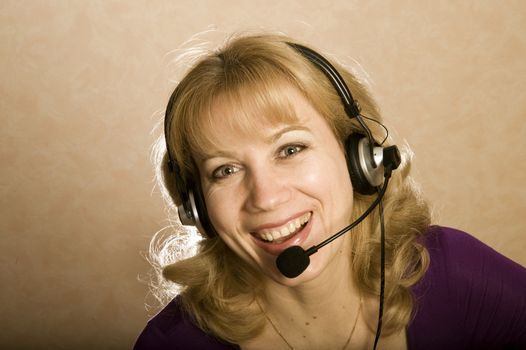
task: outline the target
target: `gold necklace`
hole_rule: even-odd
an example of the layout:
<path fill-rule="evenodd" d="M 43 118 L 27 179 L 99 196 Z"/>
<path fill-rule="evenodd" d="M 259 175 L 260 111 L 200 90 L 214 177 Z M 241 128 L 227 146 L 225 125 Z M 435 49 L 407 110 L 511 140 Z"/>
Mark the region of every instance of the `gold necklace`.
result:
<path fill-rule="evenodd" d="M 260 309 L 274 330 L 280 337 L 285 343 L 290 350 L 294 350 L 294 348 L 287 340 L 267 314 L 262 307 L 257 299 L 256 298 L 256 303 L 257 303 Z M 342 350 L 345 350 L 350 342 L 351 339 L 353 335 L 361 312 L 363 301 L 363 300 L 360 296 L 360 303 L 359 307 L 353 326 L 349 335 L 343 347 L 342 346 Z"/>

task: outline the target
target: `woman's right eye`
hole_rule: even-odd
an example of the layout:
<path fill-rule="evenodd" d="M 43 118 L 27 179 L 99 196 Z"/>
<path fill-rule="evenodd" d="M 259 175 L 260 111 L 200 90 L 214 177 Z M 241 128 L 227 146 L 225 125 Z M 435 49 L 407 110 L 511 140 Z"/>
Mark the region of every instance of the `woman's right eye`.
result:
<path fill-rule="evenodd" d="M 224 165 L 215 169 L 212 173 L 212 177 L 215 179 L 222 179 L 230 176 L 238 172 L 240 169 L 239 167 L 232 165 Z"/>

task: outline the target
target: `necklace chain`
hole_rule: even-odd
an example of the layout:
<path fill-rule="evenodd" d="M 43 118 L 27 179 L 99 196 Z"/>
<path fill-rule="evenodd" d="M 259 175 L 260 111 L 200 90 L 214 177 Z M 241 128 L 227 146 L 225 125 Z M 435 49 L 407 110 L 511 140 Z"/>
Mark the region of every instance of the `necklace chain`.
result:
<path fill-rule="evenodd" d="M 290 350 L 294 350 L 294 348 L 287 340 L 264 310 L 257 299 L 256 298 L 256 302 L 267 320 L 270 324 L 274 330 L 285 343 L 289 349 Z M 363 301 L 362 297 L 361 299 L 360 297 L 360 303 L 359 307 L 353 326 L 349 335 L 343 347 L 342 346 L 342 350 L 345 350 L 350 342 L 351 339 L 354 333 L 361 312 Z"/>

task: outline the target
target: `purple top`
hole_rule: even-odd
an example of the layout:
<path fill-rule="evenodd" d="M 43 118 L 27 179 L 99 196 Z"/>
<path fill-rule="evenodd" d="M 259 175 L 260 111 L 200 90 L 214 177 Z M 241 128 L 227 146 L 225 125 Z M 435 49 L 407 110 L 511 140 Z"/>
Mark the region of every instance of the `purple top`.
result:
<path fill-rule="evenodd" d="M 430 266 L 423 279 L 412 288 L 416 303 L 415 316 L 406 331 L 408 349 L 449 349 L 526 349 L 526 269 L 498 253 L 466 233 L 449 228 L 435 226 L 430 229 L 423 242 L 430 254 Z M 193 324 L 190 317 L 183 311 L 179 298 L 175 298 L 161 312 L 151 319 L 137 340 L 134 350 L 180 349 L 240 349 L 239 346 L 227 343 L 205 333 Z"/>

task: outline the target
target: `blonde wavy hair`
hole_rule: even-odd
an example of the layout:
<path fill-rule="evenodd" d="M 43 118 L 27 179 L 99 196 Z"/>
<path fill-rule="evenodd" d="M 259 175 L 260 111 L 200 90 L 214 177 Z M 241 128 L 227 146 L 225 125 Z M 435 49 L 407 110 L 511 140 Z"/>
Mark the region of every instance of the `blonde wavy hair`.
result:
<path fill-rule="evenodd" d="M 178 84 L 176 100 L 172 110 L 170 147 L 184 179 L 199 179 L 199 174 L 193 160 L 204 152 L 211 142 L 201 131 L 204 125 L 212 122 L 211 107 L 217 98 L 230 106 L 230 113 L 224 123 L 233 123 L 250 132 L 257 132 L 258 118 L 273 122 L 290 122 L 296 120 L 293 107 L 283 91 L 286 86 L 298 89 L 327 121 L 336 136 L 343 144 L 351 132 L 363 132 L 359 124 L 347 116 L 337 92 L 321 71 L 287 44 L 295 41 L 282 35 L 261 34 L 234 36 L 218 49 L 204 54 Z M 232 343 L 239 343 L 257 336 L 264 328 L 265 318 L 252 302 L 257 296 L 262 297 L 261 278 L 217 237 L 203 239 L 198 242 L 179 224 L 170 234 L 155 237 L 151 244 L 150 259 L 159 274 L 153 285 L 155 293 L 165 301 L 174 295 L 169 293 L 174 284 L 178 287 L 183 305 L 203 330 Z M 386 234 L 385 249 L 386 267 L 385 308 L 383 320 L 383 334 L 391 334 L 404 328 L 410 322 L 413 300 L 410 289 L 424 274 L 428 265 L 427 251 L 418 241 L 428 228 L 430 221 L 428 206 L 421 198 L 408 174 L 410 169 L 410 152 L 403 152 L 403 162 L 399 169 L 394 172 L 383 201 Z M 353 276 L 362 295 L 379 296 L 380 256 L 380 217 L 375 211 L 351 234 Z M 332 62 L 344 78 L 355 99 L 359 102 L 363 116 L 382 122 L 379 109 L 362 83 L 342 66 Z M 181 202 L 173 174 L 168 169 L 166 154 L 163 150 L 158 158 L 158 182 L 168 193 L 167 199 L 177 206 Z M 349 219 L 354 220 L 371 204 L 375 197 L 355 194 L 354 207 Z M 367 122 L 376 140 L 381 140 L 386 132 L 377 123 Z M 196 247 L 195 254 L 185 254 L 186 250 Z"/>

